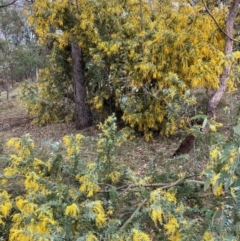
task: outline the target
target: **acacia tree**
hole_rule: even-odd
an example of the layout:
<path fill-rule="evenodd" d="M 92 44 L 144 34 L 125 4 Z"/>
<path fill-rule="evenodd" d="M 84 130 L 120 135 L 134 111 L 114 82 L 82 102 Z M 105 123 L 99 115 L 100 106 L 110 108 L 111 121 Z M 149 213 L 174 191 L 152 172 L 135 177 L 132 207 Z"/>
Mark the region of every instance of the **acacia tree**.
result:
<path fill-rule="evenodd" d="M 81 72 L 86 80 L 81 82 L 88 85 L 87 97 L 95 108 L 100 110 L 104 107 L 105 103 L 109 103 L 113 106 L 112 111 L 119 110 L 123 113 L 122 119 L 131 126 L 143 132 L 148 140 L 151 136 L 152 131 L 159 131 L 163 134 L 169 135 L 185 125 L 185 121 L 188 114 L 188 106 L 195 104 L 190 91 L 198 86 L 210 89 L 218 89 L 219 77 L 226 63 L 223 54 L 225 41 L 222 33 L 212 18 L 202 11 L 204 5 L 199 2 L 191 5 L 186 1 L 176 4 L 169 1 L 140 1 L 130 0 L 123 3 L 119 0 L 109 1 L 104 0 L 98 1 L 45 1 L 36 1 L 33 5 L 32 14 L 29 19 L 35 28 L 41 42 L 47 44 L 54 42 L 53 47 L 67 52 L 74 41 L 79 45 L 85 61 L 85 65 Z M 225 21 L 226 8 L 213 8 L 213 13 L 216 21 L 221 22 Z M 86 98 L 84 103 L 76 106 L 86 106 L 87 110 Z M 86 119 L 90 121 L 90 110 L 88 115 Z M 56 51 L 52 56 L 57 60 Z M 73 67 L 74 61 L 69 64 Z M 52 74 L 48 73 L 50 79 Z M 48 89 L 52 87 L 49 83 Z"/>
<path fill-rule="evenodd" d="M 30 23 L 34 26 L 38 35 L 40 42 L 48 46 L 49 46 L 52 55 L 56 57 L 56 52 L 54 49 L 59 48 L 60 50 L 69 51 L 69 47 L 70 45 L 71 59 L 72 63 L 69 65 L 72 69 L 71 71 L 73 82 L 68 84 L 73 86 L 74 92 L 75 113 L 76 127 L 77 129 L 86 127 L 92 124 L 91 115 L 90 109 L 86 100 L 86 89 L 84 77 L 84 67 L 82 51 L 81 47 L 79 43 L 79 37 L 74 34 L 73 28 L 75 24 L 76 20 L 76 7 L 75 2 L 63 1 L 56 1 L 52 2 L 48 1 L 35 1 L 32 5 L 31 11 L 33 12 L 29 19 Z M 62 98 L 64 98 L 64 93 L 62 93 Z M 47 70 L 48 74 L 50 72 Z M 69 62 L 69 58 L 67 61 Z M 68 76 L 70 75 L 66 73 Z"/>

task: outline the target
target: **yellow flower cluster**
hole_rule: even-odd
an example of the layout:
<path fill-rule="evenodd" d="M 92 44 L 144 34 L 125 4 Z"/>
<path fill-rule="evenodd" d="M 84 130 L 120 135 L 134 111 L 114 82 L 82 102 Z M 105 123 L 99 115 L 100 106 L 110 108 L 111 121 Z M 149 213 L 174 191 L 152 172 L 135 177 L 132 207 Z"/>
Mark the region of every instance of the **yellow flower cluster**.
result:
<path fill-rule="evenodd" d="M 170 191 L 165 191 L 160 188 L 157 189 L 151 192 L 150 197 L 150 202 L 156 202 L 158 200 L 167 200 L 165 201 L 176 203 L 177 201 L 174 193 L 169 190 Z"/>
<path fill-rule="evenodd" d="M 36 204 L 29 201 L 22 196 L 18 196 L 15 201 L 16 206 L 19 212 L 13 214 L 12 221 L 12 225 L 10 230 L 9 241 L 13 241 L 17 240 L 21 241 L 26 240 L 36 240 L 36 235 L 42 237 L 41 241 L 50 241 L 49 235 L 50 233 L 51 225 L 56 225 L 57 223 L 53 218 L 53 214 L 51 209 L 47 207 L 40 207 Z M 26 219 L 29 219 L 30 216 L 32 216 L 31 220 L 26 222 Z"/>
<path fill-rule="evenodd" d="M 177 219 L 175 217 L 171 217 L 168 221 L 164 226 L 164 228 L 165 228 L 168 235 L 172 235 L 176 233 L 176 232 L 179 227 L 179 225 Z"/>
<path fill-rule="evenodd" d="M 4 225 L 4 218 L 6 218 L 9 214 L 12 208 L 12 204 L 10 199 L 10 195 L 6 192 L 8 191 L 1 191 L 0 194 L 0 225 Z"/>
<path fill-rule="evenodd" d="M 216 161 L 221 155 L 221 153 L 218 147 L 215 148 L 210 151 L 210 156 L 213 161 Z"/>
<path fill-rule="evenodd" d="M 17 153 L 19 157 L 23 158 L 23 159 L 27 157 L 31 154 L 34 147 L 34 143 L 30 138 L 29 134 L 27 134 L 22 138 L 12 138 L 7 142 L 7 146 L 9 147 L 13 147 L 14 149 Z"/>
<path fill-rule="evenodd" d="M 98 228 L 102 228 L 106 225 L 107 221 L 106 215 L 105 214 L 104 209 L 102 205 L 102 201 L 98 200 L 93 203 L 94 204 L 92 210 L 96 215 L 96 220 L 95 218 L 96 225 Z"/>
<path fill-rule="evenodd" d="M 85 193 L 85 192 L 87 193 L 87 197 L 91 197 L 97 192 L 101 189 L 100 188 L 96 183 L 96 176 L 95 179 L 92 175 L 86 174 L 80 177 L 76 177 L 77 180 L 81 183 L 80 188 L 79 187 L 80 192 Z"/>
<path fill-rule="evenodd" d="M 131 240 L 136 241 L 151 241 L 150 237 L 148 236 L 149 235 L 137 229 L 134 229 L 132 230 L 133 234 L 133 239 Z"/>
<path fill-rule="evenodd" d="M 63 142 L 65 146 L 67 149 L 67 155 L 70 160 L 71 160 L 72 156 L 75 155 L 75 156 L 79 154 L 80 150 L 81 142 L 84 137 L 83 135 L 79 134 L 75 135 L 77 136 L 70 135 L 72 136 L 67 135 L 63 137 Z"/>
<path fill-rule="evenodd" d="M 221 182 L 216 188 L 215 185 L 217 181 L 220 177 L 220 174 L 216 174 L 218 175 L 214 175 L 211 179 L 210 181 L 213 187 L 213 194 L 217 196 L 219 196 L 223 194 L 223 186 Z"/>
<path fill-rule="evenodd" d="M 86 237 L 86 241 L 98 241 L 99 240 L 92 232 L 88 232 L 87 236 Z"/>
<path fill-rule="evenodd" d="M 202 241 L 214 241 L 215 240 L 212 234 L 208 231 L 206 231 L 203 236 L 203 237 Z"/>
<path fill-rule="evenodd" d="M 71 216 L 73 218 L 77 218 L 77 217 L 80 212 L 80 210 L 78 206 L 74 203 L 73 204 L 66 207 L 65 214 L 67 216 Z"/>
<path fill-rule="evenodd" d="M 176 206 L 177 202 L 177 200 L 174 193 L 170 191 L 165 191 L 160 188 L 153 191 L 151 192 L 150 197 L 150 204 L 151 202 L 150 211 L 150 216 L 155 224 L 158 228 L 158 224 L 163 225 L 169 240 L 172 241 L 181 241 L 180 225 L 176 217 L 176 215 L 181 217 L 185 210 L 183 206 L 184 205 L 180 205 Z M 183 220 L 182 219 L 182 225 L 185 225 L 185 229 L 187 221 Z M 174 208 L 174 212 L 172 212 L 172 210 L 173 206 Z"/>
<path fill-rule="evenodd" d="M 15 202 L 16 204 L 16 206 L 22 214 L 26 215 L 30 215 L 30 214 L 34 213 L 35 209 L 36 211 L 37 206 L 33 203 L 29 202 L 25 199 L 23 197 L 19 196 L 20 197 L 17 197 Z M 19 214 L 15 214 L 14 217 L 14 219 L 17 219 L 18 215 Z"/>
<path fill-rule="evenodd" d="M 111 172 L 108 176 L 110 179 L 112 183 L 114 183 L 118 182 L 121 176 L 121 173 L 117 171 L 113 171 L 115 172 Z"/>
<path fill-rule="evenodd" d="M 152 210 L 151 215 L 150 215 L 155 225 L 158 226 L 158 221 L 161 225 L 163 222 L 163 212 L 161 208 L 159 206 L 159 208 Z"/>
<path fill-rule="evenodd" d="M 35 172 L 30 172 L 32 173 L 28 173 L 27 172 L 26 177 L 24 184 L 26 189 L 32 191 L 36 192 L 37 191 L 38 191 L 40 187 L 38 181 L 39 177 L 38 176 Z"/>

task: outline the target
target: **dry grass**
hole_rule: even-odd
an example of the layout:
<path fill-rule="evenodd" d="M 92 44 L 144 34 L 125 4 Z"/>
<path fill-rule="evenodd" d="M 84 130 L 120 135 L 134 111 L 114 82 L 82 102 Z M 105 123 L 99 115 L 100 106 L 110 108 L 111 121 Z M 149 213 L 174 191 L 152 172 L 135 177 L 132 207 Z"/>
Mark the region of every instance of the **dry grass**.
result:
<path fill-rule="evenodd" d="M 3 151 L 0 155 L 5 155 L 8 151 L 5 144 L 11 137 L 20 137 L 28 132 L 42 154 L 46 147 L 42 144 L 47 141 L 61 141 L 64 135 L 80 133 L 86 137 L 83 142 L 82 153 L 82 157 L 88 160 L 94 160 L 96 157 L 96 143 L 99 132 L 98 128 L 95 126 L 80 131 L 76 131 L 74 123 L 59 123 L 41 127 L 30 125 L 30 123 L 18 123 L 12 126 L 10 122 L 14 120 L 27 119 L 27 113 L 24 107 L 19 102 L 17 98 L 18 94 L 16 90 L 11 92 L 9 100 L 6 100 L 6 95 L 2 94 L 0 97 L 0 126 L 5 127 L 0 129 L 0 143 L 3 147 Z M 120 161 L 136 171 L 138 174 L 142 174 L 148 171 L 153 165 L 158 168 L 159 172 L 164 171 L 164 166 L 165 164 L 177 148 L 185 135 L 178 135 L 171 138 L 168 138 L 157 136 L 150 142 L 145 142 L 141 136 L 137 137 L 134 141 L 128 141 L 121 147 L 117 151 L 117 156 Z M 221 107 L 218 112 L 219 120 L 225 125 L 220 131 L 225 134 L 229 134 L 231 131 L 231 127 L 236 121 L 236 115 L 239 114 L 239 101 L 240 97 L 237 93 L 227 97 L 221 102 Z M 190 154 L 189 158 L 180 160 L 172 161 L 172 169 L 178 172 L 185 171 L 193 172 L 202 170 L 207 161 L 207 157 L 202 154 L 202 149 L 197 146 Z M 206 99 L 205 93 L 198 93 L 198 97 L 203 103 Z M 223 110 L 227 105 L 229 108 L 229 113 L 225 114 Z M 0 165 L 0 171 L 4 165 L 3 161 Z"/>

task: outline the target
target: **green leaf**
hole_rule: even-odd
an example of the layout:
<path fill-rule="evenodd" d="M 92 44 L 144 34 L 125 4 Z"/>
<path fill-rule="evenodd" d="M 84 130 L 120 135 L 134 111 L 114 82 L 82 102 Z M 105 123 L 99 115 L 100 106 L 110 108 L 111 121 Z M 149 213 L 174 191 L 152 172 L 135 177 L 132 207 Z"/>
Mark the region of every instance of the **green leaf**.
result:
<path fill-rule="evenodd" d="M 218 211 L 215 211 L 213 216 L 212 219 L 212 223 L 213 225 L 214 221 L 222 216 L 222 211 L 220 210 L 216 210 Z"/>
<path fill-rule="evenodd" d="M 226 216 L 224 214 L 221 216 L 220 229 L 220 230 L 223 229 L 226 223 Z"/>
<path fill-rule="evenodd" d="M 114 202 L 118 199 L 118 193 L 115 188 L 111 188 L 109 192 L 110 195 L 110 199 L 113 203 Z"/>
<path fill-rule="evenodd" d="M 204 170 L 204 175 L 205 173 L 206 177 L 212 177 L 215 173 L 211 170 Z"/>
<path fill-rule="evenodd" d="M 240 124 L 239 124 L 235 126 L 233 128 L 234 133 L 240 136 Z"/>
<path fill-rule="evenodd" d="M 236 187 L 240 187 L 240 179 L 236 179 L 238 180 L 235 180 L 232 186 L 236 188 Z"/>
<path fill-rule="evenodd" d="M 210 184 L 210 180 L 211 178 L 210 177 L 205 181 L 204 186 L 204 191 L 205 191 L 209 188 Z"/>
<path fill-rule="evenodd" d="M 222 183 L 223 179 L 221 176 L 216 182 L 213 187 L 213 192 L 215 193 L 220 184 Z"/>
<path fill-rule="evenodd" d="M 206 125 L 208 120 L 207 117 L 205 117 L 202 125 L 202 128 L 205 128 Z"/>
<path fill-rule="evenodd" d="M 191 120 L 202 119 L 204 120 L 207 119 L 207 115 L 201 114 L 200 114 L 193 116 L 191 119 Z"/>
<path fill-rule="evenodd" d="M 236 232 L 239 233 L 240 231 L 240 222 L 237 222 L 235 226 Z"/>

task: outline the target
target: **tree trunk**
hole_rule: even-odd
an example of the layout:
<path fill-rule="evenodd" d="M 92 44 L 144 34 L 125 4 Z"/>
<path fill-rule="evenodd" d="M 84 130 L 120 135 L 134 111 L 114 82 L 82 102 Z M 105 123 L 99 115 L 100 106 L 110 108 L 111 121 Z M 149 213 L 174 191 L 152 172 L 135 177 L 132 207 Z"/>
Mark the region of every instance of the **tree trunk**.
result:
<path fill-rule="evenodd" d="M 227 81 L 230 74 L 231 68 L 231 64 L 230 64 L 225 67 L 224 68 L 222 73 L 220 76 L 220 82 L 219 87 L 211 97 L 209 100 L 207 110 L 207 115 L 211 118 L 216 118 L 216 109 L 226 90 L 227 86 Z M 240 0 L 233 0 L 230 8 L 226 22 L 226 29 L 225 31 L 227 36 L 226 37 L 224 52 L 225 56 L 227 56 L 232 54 L 233 46 L 233 32 L 235 19 L 238 11 L 238 7 Z"/>
<path fill-rule="evenodd" d="M 230 64 L 225 67 L 224 68 L 222 73 L 220 76 L 220 82 L 219 87 L 214 93 L 208 101 L 207 112 L 208 117 L 216 119 L 216 109 L 226 90 L 227 86 L 227 81 L 230 74 L 231 68 L 231 64 Z M 226 22 L 226 36 L 224 52 L 225 56 L 230 55 L 232 54 L 233 46 L 233 32 L 235 19 L 238 11 L 238 7 L 240 0 L 233 0 L 230 8 L 229 11 Z M 189 153 L 193 147 L 194 146 L 195 138 L 192 134 L 189 134 L 184 140 L 179 147 L 175 152 L 172 157 L 177 156 L 183 154 Z"/>
<path fill-rule="evenodd" d="M 73 42 L 71 45 L 71 49 L 73 68 L 74 93 L 75 105 L 75 116 L 76 128 L 79 129 L 87 127 L 91 125 L 92 123 L 92 117 L 91 112 L 89 106 L 86 101 L 86 89 L 85 84 L 84 73 L 83 60 L 82 51 L 80 47 L 77 43 Z"/>

